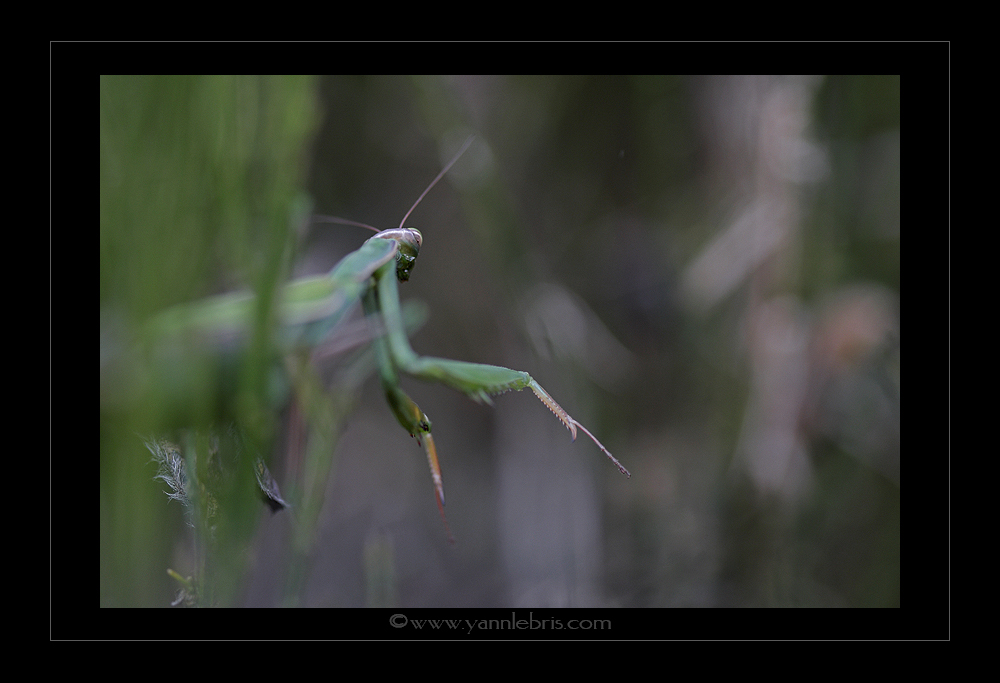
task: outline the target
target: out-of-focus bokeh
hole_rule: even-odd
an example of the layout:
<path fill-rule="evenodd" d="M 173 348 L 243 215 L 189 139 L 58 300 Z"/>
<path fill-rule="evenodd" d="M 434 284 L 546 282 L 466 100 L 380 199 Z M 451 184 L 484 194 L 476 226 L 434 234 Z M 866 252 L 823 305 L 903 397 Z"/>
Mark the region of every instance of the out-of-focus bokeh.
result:
<path fill-rule="evenodd" d="M 225 604 L 335 606 L 898 606 L 900 593 L 899 77 L 483 77 L 290 78 L 106 77 L 101 79 L 101 605 L 167 606 L 179 588 L 168 567 L 185 576 L 198 572 L 198 553 L 182 505 L 168 500 L 141 436 L 235 416 L 250 422 L 292 512 L 253 511 L 251 524 L 228 539 L 240 561 L 218 563 Z M 445 387 L 404 378 L 403 387 L 433 420 L 455 546 L 446 542 L 423 452 L 395 421 L 373 375 L 361 382 L 355 352 L 333 352 L 320 375 L 338 407 L 325 468 L 316 468 L 290 425 L 299 417 L 268 388 L 272 350 L 264 344 L 233 399 L 218 384 L 198 385 L 185 408 L 163 396 L 164 375 L 138 348 L 145 319 L 172 304 L 239 288 L 269 295 L 286 279 L 325 272 L 371 235 L 361 228 L 308 222 L 310 212 L 393 228 L 470 133 L 472 146 L 406 221 L 423 232 L 424 246 L 401 298 L 425 302 L 429 315 L 410 342 L 422 354 L 526 370 L 633 473 L 627 480 L 584 434 L 572 443 L 566 430 L 530 393 L 507 393 L 484 407 Z"/>

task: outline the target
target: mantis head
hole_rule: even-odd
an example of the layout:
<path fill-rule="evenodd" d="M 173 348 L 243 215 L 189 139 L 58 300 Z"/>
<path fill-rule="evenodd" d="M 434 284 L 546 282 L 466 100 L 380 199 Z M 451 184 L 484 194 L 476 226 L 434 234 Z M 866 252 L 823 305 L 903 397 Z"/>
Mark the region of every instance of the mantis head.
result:
<path fill-rule="evenodd" d="M 471 144 L 475 136 L 470 135 L 458 152 L 423 192 L 402 219 L 399 228 L 386 230 L 377 233 L 373 238 L 391 239 L 397 242 L 396 264 L 397 277 L 399 281 L 403 282 L 407 281 L 422 243 L 422 235 L 417 229 L 404 227 L 405 221 L 426 195 L 457 161 Z"/>
<path fill-rule="evenodd" d="M 395 241 L 398 246 L 396 254 L 396 273 L 399 281 L 404 282 L 408 280 L 410 272 L 414 265 L 422 243 L 422 234 L 415 228 L 400 227 L 381 231 L 370 239 L 387 239 Z"/>

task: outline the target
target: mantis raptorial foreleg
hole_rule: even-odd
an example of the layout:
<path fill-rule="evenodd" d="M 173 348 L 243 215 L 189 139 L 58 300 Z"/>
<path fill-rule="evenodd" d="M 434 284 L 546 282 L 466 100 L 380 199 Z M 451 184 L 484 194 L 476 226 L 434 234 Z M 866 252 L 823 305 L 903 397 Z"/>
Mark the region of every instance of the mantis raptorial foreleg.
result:
<path fill-rule="evenodd" d="M 490 396 L 513 390 L 519 391 L 528 388 L 555 414 L 571 433 L 575 441 L 578 427 L 585 432 L 625 475 L 630 477 L 630 473 L 586 428 L 567 413 L 528 373 L 499 366 L 472 363 L 417 355 L 410 346 L 401 321 L 397 284 L 394 278 L 388 277 L 379 280 L 376 288 L 393 360 L 406 373 L 425 380 L 442 382 L 480 402 L 492 403 Z"/>
<path fill-rule="evenodd" d="M 379 335 L 372 343 L 379 370 L 380 380 L 388 403 L 399 423 L 424 447 L 435 488 L 437 502 L 450 542 L 454 542 L 444 511 L 444 495 L 443 482 L 435 446 L 431 432 L 431 422 L 419 406 L 399 387 L 399 378 L 390 348 L 389 340 L 395 334 L 386 330 L 386 334 Z M 375 289 L 371 288 L 364 294 L 363 303 L 366 314 L 370 319 L 375 319 L 380 311 Z M 382 319 L 385 325 L 401 324 L 401 320 L 397 319 L 393 322 Z M 395 283 L 395 276 L 391 273 L 386 279 Z"/>
<path fill-rule="evenodd" d="M 491 396 L 513 390 L 519 391 L 528 387 L 553 412 L 576 439 L 577 427 L 584 431 L 626 476 L 630 477 L 628 470 L 581 424 L 573 418 L 527 373 L 499 366 L 472 363 L 417 355 L 411 347 L 402 322 L 397 282 L 391 268 L 387 265 L 375 271 L 372 285 L 363 298 L 366 316 L 381 318 L 386 334 L 375 342 L 381 380 L 389 403 L 398 420 L 409 433 L 424 443 L 436 489 L 443 520 L 444 491 L 429 419 L 409 397 L 399 389 L 398 370 L 423 380 L 440 382 L 464 393 L 476 401 L 492 403 Z M 377 236 L 368 241 L 377 241 Z"/>

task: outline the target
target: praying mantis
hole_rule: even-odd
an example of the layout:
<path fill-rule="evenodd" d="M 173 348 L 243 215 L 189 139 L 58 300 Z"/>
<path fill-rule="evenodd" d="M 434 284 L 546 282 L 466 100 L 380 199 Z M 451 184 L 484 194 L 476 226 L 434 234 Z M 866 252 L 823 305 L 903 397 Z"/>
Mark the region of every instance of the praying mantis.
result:
<path fill-rule="evenodd" d="M 433 482 L 437 505 L 449 537 L 453 541 L 444 511 L 445 501 L 444 486 L 430 418 L 400 387 L 400 373 L 451 387 L 478 402 L 492 404 L 492 396 L 515 390 L 530 389 L 570 432 L 574 441 L 579 430 L 584 432 L 627 478 L 631 474 L 587 428 L 568 414 L 527 372 L 491 365 L 418 355 L 410 346 L 401 309 L 398 284 L 409 280 L 424 239 L 420 231 L 404 224 L 426 195 L 460 158 L 473 141 L 472 136 L 417 199 L 396 228 L 381 230 L 361 223 L 333 217 L 318 217 L 318 220 L 366 228 L 376 232 L 357 249 L 340 260 L 328 274 L 300 279 L 286 285 L 279 301 L 281 321 L 280 345 L 287 349 L 317 346 L 347 315 L 357 301 L 361 302 L 366 320 L 371 322 L 373 348 L 380 381 L 387 402 L 398 422 L 424 449 Z M 252 315 L 254 301 L 251 294 L 234 294 L 214 298 L 164 314 L 157 323 L 165 329 L 185 325 L 211 326 L 216 329 L 238 326 Z"/>

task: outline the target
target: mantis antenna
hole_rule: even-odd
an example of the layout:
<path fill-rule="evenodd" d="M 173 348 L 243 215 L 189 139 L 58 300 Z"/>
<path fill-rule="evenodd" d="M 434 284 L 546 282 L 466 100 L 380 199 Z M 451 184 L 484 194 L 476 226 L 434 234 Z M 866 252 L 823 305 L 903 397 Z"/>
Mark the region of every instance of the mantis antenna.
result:
<path fill-rule="evenodd" d="M 426 195 L 435 185 L 450 169 L 466 151 L 474 139 L 476 135 L 470 135 L 457 153 L 432 182 L 428 186 L 418 198 L 404 216 L 400 223 L 400 228 L 404 227 L 405 221 Z M 382 231 L 380 229 L 366 224 L 342 218 L 322 215 L 316 215 L 313 219 L 317 222 L 327 222 L 348 225 L 365 228 L 373 231 L 377 233 Z"/>
<path fill-rule="evenodd" d="M 418 198 L 409 211 L 404 216 L 400 223 L 400 228 L 404 227 L 405 222 L 408 217 L 426 195 L 434 186 L 448 171 L 464 153 L 471 144 L 475 136 L 470 135 L 456 155 L 443 169 Z"/>
<path fill-rule="evenodd" d="M 327 222 L 355 226 L 365 228 L 376 232 L 376 233 L 381 231 L 379 229 L 369 225 L 358 222 L 336 217 L 320 215 L 314 215 L 313 220 L 317 222 Z"/>

